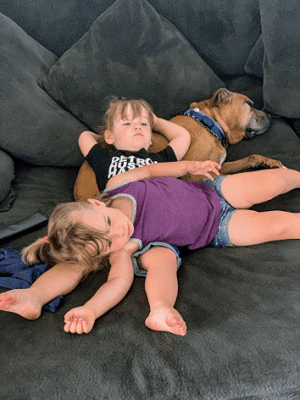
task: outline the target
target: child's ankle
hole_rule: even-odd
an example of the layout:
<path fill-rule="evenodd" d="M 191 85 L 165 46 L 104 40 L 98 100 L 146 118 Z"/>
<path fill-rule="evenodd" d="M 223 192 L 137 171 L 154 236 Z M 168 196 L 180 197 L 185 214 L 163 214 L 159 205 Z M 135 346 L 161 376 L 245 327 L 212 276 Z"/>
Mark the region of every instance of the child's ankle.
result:
<path fill-rule="evenodd" d="M 161 300 L 160 300 L 153 303 L 150 306 L 150 312 L 156 311 L 160 309 L 174 309 L 173 303 Z"/>

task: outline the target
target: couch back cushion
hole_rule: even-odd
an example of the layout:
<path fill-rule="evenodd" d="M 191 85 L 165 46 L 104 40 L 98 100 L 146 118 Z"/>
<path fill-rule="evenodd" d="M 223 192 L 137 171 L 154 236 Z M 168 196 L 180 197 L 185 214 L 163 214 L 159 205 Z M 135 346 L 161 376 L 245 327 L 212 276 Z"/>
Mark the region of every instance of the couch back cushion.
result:
<path fill-rule="evenodd" d="M 220 76 L 231 76 L 243 73 L 243 68 L 249 54 L 260 34 L 260 16 L 258 0 L 210 0 L 206 1 L 200 0 L 187 1 L 183 0 L 170 1 L 162 0 L 148 0 L 158 13 L 170 21 L 192 45 L 214 71 Z M 115 0 L 41 0 L 37 1 L 27 0 L 0 1 L 0 11 L 18 23 L 26 32 L 59 57 L 73 45 L 89 28 L 96 18 L 115 2 Z M 126 0 L 129 5 L 133 2 Z"/>
<path fill-rule="evenodd" d="M 15 177 L 14 170 L 14 163 L 10 156 L 4 152 L 5 151 L 0 150 L 0 177 L 1 175 L 0 184 L 0 212 L 5 212 L 9 210 L 15 198 L 14 190 L 12 188 L 11 184 Z"/>
<path fill-rule="evenodd" d="M 220 0 L 195 0 L 191 1 L 181 0 L 172 1 L 172 5 L 167 0 L 148 0 L 160 14 L 172 22 L 219 77 L 227 77 L 244 74 L 244 66 L 250 52 L 259 36 L 261 31 L 259 1 L 257 0 L 232 0 L 228 1 Z"/>
<path fill-rule="evenodd" d="M 111 7 L 98 17 L 86 34 L 63 55 L 51 69 L 48 75 L 40 80 L 40 85 L 60 104 L 69 110 L 93 130 L 97 131 L 101 116 L 104 110 L 107 96 L 114 95 L 130 98 L 142 98 L 149 102 L 155 111 L 160 117 L 169 118 L 184 111 L 192 101 L 199 101 L 211 97 L 214 91 L 225 85 L 196 52 L 189 43 L 171 23 L 159 15 L 153 7 L 145 0 L 117 0 Z"/>
<path fill-rule="evenodd" d="M 67 50 L 85 33 L 96 18 L 112 4 L 116 0 L 101 0 L 97 1 L 93 0 L 63 0 L 39 0 L 37 1 L 27 0 L 0 1 L 0 12 L 7 16 L 24 29 L 27 34 L 36 40 L 45 47 L 59 57 Z"/>
<path fill-rule="evenodd" d="M 7 17 L 0 13 L 0 57 L 1 61 L 0 76 L 1 86 L 0 107 L 1 111 L 0 126 L 0 148 L 14 156 L 30 163 L 38 165 L 65 166 L 79 166 L 83 159 L 78 146 L 78 135 L 87 128 L 67 111 L 63 109 L 44 91 L 38 85 L 38 79 L 47 73 L 56 60 L 56 56 L 29 36 L 15 23 Z"/>

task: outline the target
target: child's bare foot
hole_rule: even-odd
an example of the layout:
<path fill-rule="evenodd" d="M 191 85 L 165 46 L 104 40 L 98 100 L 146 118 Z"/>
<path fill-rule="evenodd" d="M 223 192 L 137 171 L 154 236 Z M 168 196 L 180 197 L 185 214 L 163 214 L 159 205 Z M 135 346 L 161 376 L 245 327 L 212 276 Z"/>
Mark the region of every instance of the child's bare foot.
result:
<path fill-rule="evenodd" d="M 0 294 L 0 310 L 15 313 L 27 319 L 32 320 L 38 319 L 41 313 L 42 305 L 40 304 L 33 291 L 29 289 L 18 289 L 10 290 L 6 292 Z"/>
<path fill-rule="evenodd" d="M 170 307 L 161 307 L 151 311 L 145 322 L 147 327 L 153 330 L 162 331 L 166 331 L 175 334 L 183 336 L 186 334 L 186 325 L 180 314 L 174 308 Z"/>
<path fill-rule="evenodd" d="M 65 314 L 64 320 L 65 324 L 64 328 L 65 332 L 76 333 L 80 334 L 85 333 L 89 333 L 92 329 L 95 322 L 95 316 L 94 312 L 82 306 L 82 307 L 73 308 L 69 312 Z"/>

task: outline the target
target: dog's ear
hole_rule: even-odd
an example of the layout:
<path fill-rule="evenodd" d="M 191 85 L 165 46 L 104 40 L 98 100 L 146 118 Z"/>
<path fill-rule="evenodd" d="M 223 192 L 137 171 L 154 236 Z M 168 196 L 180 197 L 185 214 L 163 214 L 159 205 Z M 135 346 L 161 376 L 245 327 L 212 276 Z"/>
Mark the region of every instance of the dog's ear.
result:
<path fill-rule="evenodd" d="M 232 93 L 225 88 L 219 88 L 214 94 L 211 99 L 211 107 L 217 107 L 220 105 L 224 105 L 230 103 L 232 99 Z"/>

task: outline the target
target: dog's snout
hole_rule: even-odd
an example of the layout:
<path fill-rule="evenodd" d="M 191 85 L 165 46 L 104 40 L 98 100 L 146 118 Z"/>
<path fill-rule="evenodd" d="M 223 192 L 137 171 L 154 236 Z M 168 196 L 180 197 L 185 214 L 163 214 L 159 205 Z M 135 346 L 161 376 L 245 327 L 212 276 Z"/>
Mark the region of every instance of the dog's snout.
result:
<path fill-rule="evenodd" d="M 264 112 L 265 117 L 269 120 L 270 123 L 272 120 L 272 115 L 270 113 L 266 112 Z"/>
<path fill-rule="evenodd" d="M 262 124 L 271 123 L 272 118 L 271 114 L 263 112 L 261 114 L 257 116 L 257 122 L 258 124 Z"/>
<path fill-rule="evenodd" d="M 272 120 L 272 114 L 265 109 L 263 107 L 262 112 L 271 123 Z"/>
<path fill-rule="evenodd" d="M 246 127 L 245 132 L 245 137 L 249 139 L 255 137 L 253 136 L 259 135 L 267 131 L 271 125 L 272 119 L 272 115 L 266 112 L 256 110 L 255 114 L 251 120 L 249 122 Z"/>

